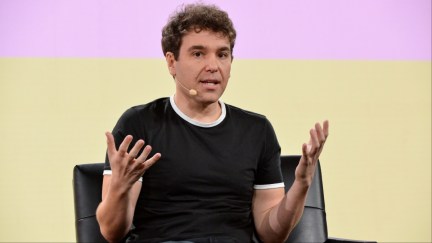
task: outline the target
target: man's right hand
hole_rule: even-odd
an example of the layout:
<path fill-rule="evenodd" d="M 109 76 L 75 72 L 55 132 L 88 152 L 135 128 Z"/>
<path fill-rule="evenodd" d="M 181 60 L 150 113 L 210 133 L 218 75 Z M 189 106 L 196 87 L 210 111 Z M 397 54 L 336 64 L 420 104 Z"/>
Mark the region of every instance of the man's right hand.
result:
<path fill-rule="evenodd" d="M 162 156 L 158 152 L 148 160 L 147 158 L 151 151 L 151 147 L 147 145 L 138 157 L 140 151 L 144 146 L 144 140 L 138 140 L 128 153 L 128 149 L 133 138 L 130 135 L 126 136 L 117 151 L 113 135 L 109 132 L 106 133 L 107 141 L 107 152 L 110 163 L 112 174 L 104 176 L 102 188 L 102 201 L 97 210 L 96 214 L 102 235 L 110 242 L 118 242 L 128 233 L 131 228 L 136 205 L 141 189 L 141 182 L 138 182 L 139 178 Z"/>
<path fill-rule="evenodd" d="M 110 132 L 106 132 L 107 142 L 107 152 L 110 163 L 112 174 L 112 182 L 116 181 L 117 182 L 125 183 L 131 187 L 150 167 L 160 159 L 161 155 L 160 153 L 157 153 L 149 159 L 146 159 L 150 153 L 152 149 L 150 145 L 145 146 L 142 152 L 138 157 L 140 151 L 145 144 L 143 140 L 139 139 L 128 153 L 128 149 L 133 138 L 131 135 L 126 136 L 120 145 L 118 151 L 116 148 L 114 138 Z"/>

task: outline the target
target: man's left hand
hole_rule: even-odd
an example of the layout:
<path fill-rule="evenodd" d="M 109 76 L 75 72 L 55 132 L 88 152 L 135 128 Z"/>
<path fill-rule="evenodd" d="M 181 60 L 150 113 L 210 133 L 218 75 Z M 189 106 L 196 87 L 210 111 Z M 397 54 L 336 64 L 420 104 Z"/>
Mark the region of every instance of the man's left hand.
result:
<path fill-rule="evenodd" d="M 308 143 L 304 143 L 302 147 L 302 156 L 300 160 L 299 164 L 296 169 L 295 175 L 297 180 L 302 183 L 305 183 L 305 185 L 310 186 L 313 178 L 317 162 L 322 151 L 327 138 L 329 134 L 329 121 L 324 121 L 322 127 L 320 123 L 316 123 L 314 128 L 310 129 L 310 139 Z"/>

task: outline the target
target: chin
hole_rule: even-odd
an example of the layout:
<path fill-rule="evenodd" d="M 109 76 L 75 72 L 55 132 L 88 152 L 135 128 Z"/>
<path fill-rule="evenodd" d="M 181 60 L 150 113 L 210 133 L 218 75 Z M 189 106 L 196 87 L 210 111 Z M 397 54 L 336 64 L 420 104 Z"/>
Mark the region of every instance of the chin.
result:
<path fill-rule="evenodd" d="M 215 95 L 206 95 L 208 94 L 205 95 L 201 97 L 200 98 L 201 102 L 208 104 L 212 104 L 213 103 L 218 102 L 218 100 L 219 100 L 221 96 L 219 95 L 213 94 Z"/>

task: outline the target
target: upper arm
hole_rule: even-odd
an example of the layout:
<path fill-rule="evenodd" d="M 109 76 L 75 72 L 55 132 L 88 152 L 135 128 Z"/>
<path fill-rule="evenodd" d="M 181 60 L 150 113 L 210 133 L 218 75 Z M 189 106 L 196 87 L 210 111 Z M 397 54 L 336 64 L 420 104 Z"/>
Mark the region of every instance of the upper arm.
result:
<path fill-rule="evenodd" d="M 256 230 L 260 236 L 265 230 L 267 226 L 265 225 L 269 223 L 268 219 L 270 210 L 279 204 L 285 196 L 285 192 L 283 187 L 279 188 L 267 189 L 258 189 L 254 190 L 254 194 L 252 202 L 252 211 L 254 219 Z"/>

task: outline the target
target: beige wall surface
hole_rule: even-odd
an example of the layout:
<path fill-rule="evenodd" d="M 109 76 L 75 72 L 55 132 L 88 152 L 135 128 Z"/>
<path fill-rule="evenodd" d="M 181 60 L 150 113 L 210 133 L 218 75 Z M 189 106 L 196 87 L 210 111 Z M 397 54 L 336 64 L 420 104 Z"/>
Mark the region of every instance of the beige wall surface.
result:
<path fill-rule="evenodd" d="M 228 89 L 222 98 L 225 102 L 266 115 L 274 126 L 284 154 L 300 154 L 302 142 L 307 142 L 309 130 L 316 121 L 330 120 L 330 135 L 321 159 L 324 179 L 329 236 L 355 239 L 368 239 L 383 242 L 431 242 L 431 62 L 385 61 L 305 61 L 269 60 L 235 60 Z M 0 62 L 0 241 L 32 241 L 75 242 L 72 185 L 72 170 L 75 164 L 104 161 L 105 145 L 104 131 L 111 130 L 120 115 L 131 106 L 148 102 L 159 97 L 173 95 L 174 84 L 162 59 L 12 59 L 2 58 Z"/>

